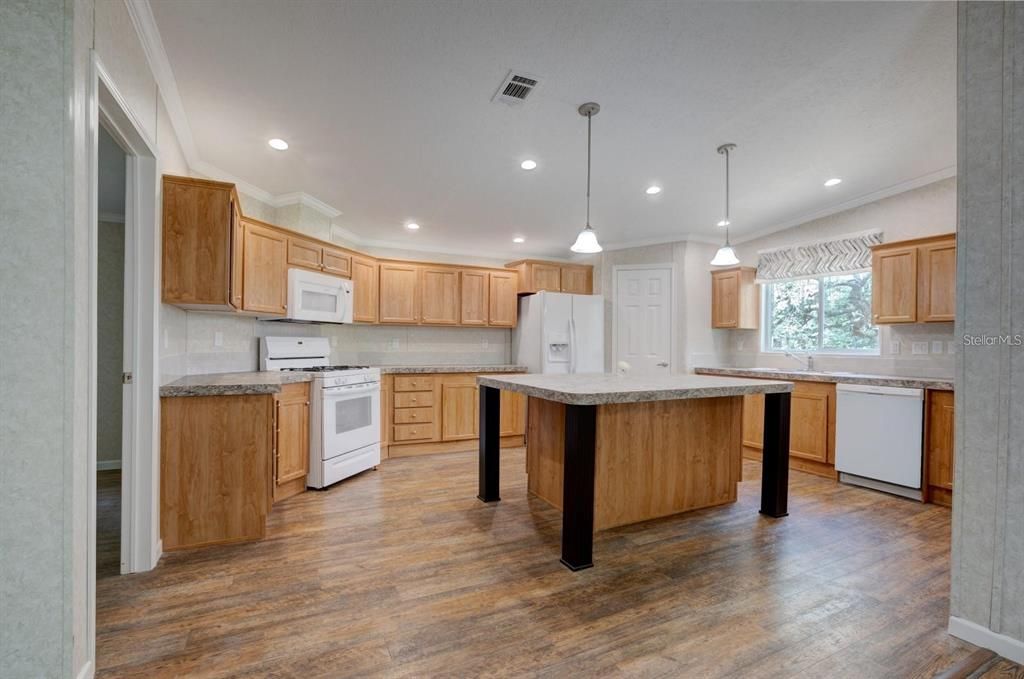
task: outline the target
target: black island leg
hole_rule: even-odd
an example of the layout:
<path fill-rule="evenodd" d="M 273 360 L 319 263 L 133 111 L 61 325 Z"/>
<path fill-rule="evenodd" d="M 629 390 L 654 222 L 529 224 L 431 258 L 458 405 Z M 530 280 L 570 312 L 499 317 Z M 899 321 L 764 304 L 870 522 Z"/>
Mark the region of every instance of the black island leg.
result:
<path fill-rule="evenodd" d="M 788 481 L 790 438 L 790 393 L 774 393 L 765 395 L 762 477 L 762 493 L 760 513 L 773 517 L 785 517 L 788 513 Z"/>
<path fill-rule="evenodd" d="M 479 391 L 479 489 L 478 498 L 484 502 L 499 502 L 500 432 L 500 390 L 492 387 L 480 386 Z"/>
<path fill-rule="evenodd" d="M 595 445 L 596 406 L 566 405 L 564 436 L 562 554 L 560 562 L 572 571 L 593 567 L 592 557 L 594 514 Z"/>

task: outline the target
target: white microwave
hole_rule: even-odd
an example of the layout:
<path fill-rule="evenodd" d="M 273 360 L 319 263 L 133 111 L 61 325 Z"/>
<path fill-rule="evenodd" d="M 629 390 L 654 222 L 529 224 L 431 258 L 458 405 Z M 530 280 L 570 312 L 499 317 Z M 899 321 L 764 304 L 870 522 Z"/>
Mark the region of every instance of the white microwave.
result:
<path fill-rule="evenodd" d="M 292 267 L 288 271 L 287 314 L 285 320 L 309 322 L 352 323 L 353 285 L 351 281 L 334 276 Z"/>

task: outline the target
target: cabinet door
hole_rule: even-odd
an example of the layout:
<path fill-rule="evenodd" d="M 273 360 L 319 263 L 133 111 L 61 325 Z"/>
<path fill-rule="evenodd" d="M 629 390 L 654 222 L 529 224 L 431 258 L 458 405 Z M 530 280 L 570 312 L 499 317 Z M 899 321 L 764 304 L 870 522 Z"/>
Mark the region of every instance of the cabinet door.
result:
<path fill-rule="evenodd" d="M 288 244 L 287 261 L 289 266 L 294 266 L 321 271 L 322 247 L 314 242 L 303 239 L 288 237 Z"/>
<path fill-rule="evenodd" d="M 712 328 L 736 328 L 739 324 L 739 303 L 740 271 L 726 271 L 724 272 L 712 272 Z"/>
<path fill-rule="evenodd" d="M 562 267 L 556 264 L 532 263 L 529 266 L 532 283 L 531 290 L 535 292 L 543 290 L 555 292 L 562 291 L 561 273 Z"/>
<path fill-rule="evenodd" d="M 163 184 L 162 258 L 162 299 L 165 303 L 192 305 L 229 306 L 231 301 L 229 261 L 231 254 L 231 227 L 232 211 L 230 190 L 222 187 L 175 181 L 164 177 Z"/>
<path fill-rule="evenodd" d="M 955 240 L 949 240 L 920 246 L 918 254 L 918 322 L 944 322 L 953 321 L 955 316 L 956 258 L 956 249 Z"/>
<path fill-rule="evenodd" d="M 877 324 L 916 322 L 917 317 L 917 271 L 918 249 L 915 245 L 906 247 L 876 248 L 872 254 L 872 304 L 873 322 Z"/>
<path fill-rule="evenodd" d="M 474 377 L 466 378 L 446 379 L 442 384 L 441 390 L 442 430 L 442 440 L 447 441 L 470 439 L 478 436 L 478 395 Z"/>
<path fill-rule="evenodd" d="M 790 455 L 823 463 L 831 463 L 830 423 L 833 419 L 829 413 L 834 406 L 834 397 L 829 392 L 834 389 L 834 385 L 822 385 L 796 382 L 791 397 L 791 420 Z"/>
<path fill-rule="evenodd" d="M 352 257 L 351 267 L 353 286 L 353 318 L 354 322 L 374 323 L 378 322 L 378 295 L 379 291 L 378 266 L 375 261 L 358 257 Z"/>
<path fill-rule="evenodd" d="M 459 322 L 459 272 L 455 269 L 424 267 L 421 271 L 421 322 L 429 324 L 454 325 Z"/>
<path fill-rule="evenodd" d="M 576 294 L 592 294 L 592 269 L 588 266 L 562 266 L 560 273 L 561 288 L 562 292 Z"/>
<path fill-rule="evenodd" d="M 231 305 L 240 310 L 243 306 L 243 270 L 244 266 L 243 255 L 244 229 L 237 198 L 232 198 L 231 205 L 231 259 L 230 263 L 231 279 Z"/>
<path fill-rule="evenodd" d="M 327 273 L 347 278 L 351 277 L 351 256 L 343 251 L 327 247 L 323 247 L 322 252 L 322 270 Z"/>
<path fill-rule="evenodd" d="M 926 425 L 926 459 L 928 484 L 931 488 L 929 493 L 933 502 L 950 505 L 953 486 L 954 462 L 954 392 L 928 390 L 927 398 Z M 935 488 L 947 491 L 946 493 L 936 492 Z"/>
<path fill-rule="evenodd" d="M 488 272 L 468 271 L 461 271 L 461 293 L 460 324 L 467 326 L 484 326 L 488 325 L 489 291 L 489 276 Z"/>
<path fill-rule="evenodd" d="M 524 394 L 503 390 L 500 393 L 500 436 L 525 435 L 526 415 L 526 398 Z"/>
<path fill-rule="evenodd" d="M 276 488 L 306 477 L 309 470 L 309 415 L 308 384 L 288 385 L 275 402 L 275 499 L 282 499 Z"/>
<path fill-rule="evenodd" d="M 287 240 L 285 236 L 276 231 L 251 223 L 245 223 L 243 254 L 243 310 L 273 314 L 284 314 L 286 310 L 287 266 Z"/>
<path fill-rule="evenodd" d="M 382 457 L 387 457 L 387 451 L 391 436 L 391 429 L 393 414 L 393 383 L 390 376 L 384 375 L 381 379 L 381 393 L 380 397 L 381 409 L 380 419 L 381 423 L 381 441 Z"/>
<path fill-rule="evenodd" d="M 518 301 L 517 292 L 517 274 L 513 272 L 490 272 L 489 277 L 488 325 L 495 327 L 515 327 L 517 320 Z"/>
<path fill-rule="evenodd" d="M 763 449 L 764 402 L 764 394 L 746 395 L 743 400 L 742 441 L 744 446 L 759 449 Z"/>
<path fill-rule="evenodd" d="M 380 285 L 379 289 L 380 299 L 379 307 L 380 311 L 379 319 L 381 323 L 417 324 L 419 320 L 420 282 L 420 269 L 414 265 L 385 263 L 380 265 Z"/>

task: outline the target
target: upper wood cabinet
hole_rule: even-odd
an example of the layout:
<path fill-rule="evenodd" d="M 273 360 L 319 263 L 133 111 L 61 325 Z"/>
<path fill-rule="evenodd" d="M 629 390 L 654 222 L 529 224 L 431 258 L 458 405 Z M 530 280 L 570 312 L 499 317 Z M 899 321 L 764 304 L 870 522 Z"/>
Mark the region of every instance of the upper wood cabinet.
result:
<path fill-rule="evenodd" d="M 577 294 L 593 294 L 593 267 L 589 265 L 570 264 L 538 260 L 521 260 L 505 264 L 506 268 L 515 269 L 519 275 L 518 294 L 530 294 L 542 291 L 563 292 Z"/>
<path fill-rule="evenodd" d="M 947 322 L 955 320 L 955 276 L 956 258 L 955 233 L 941 236 L 882 244 L 872 247 L 872 319 L 875 324 L 887 324 L 925 322 Z"/>
<path fill-rule="evenodd" d="M 244 228 L 243 255 L 243 310 L 274 315 L 283 315 L 287 310 L 287 237 L 275 229 L 267 227 L 249 220 L 243 220 Z"/>
<path fill-rule="evenodd" d="M 460 311 L 460 324 L 468 326 L 488 326 L 489 312 L 489 274 L 485 271 L 475 271 L 465 270 L 460 273 L 461 298 Z"/>
<path fill-rule="evenodd" d="M 242 309 L 243 295 L 244 265 L 243 258 L 244 236 L 244 227 L 241 212 L 237 195 L 233 193 L 231 203 L 231 234 L 230 283 L 231 305 L 236 309 Z"/>
<path fill-rule="evenodd" d="M 379 265 L 375 260 L 353 256 L 351 260 L 351 273 L 353 284 L 353 318 L 354 322 L 373 323 L 378 322 L 379 292 Z"/>
<path fill-rule="evenodd" d="M 237 202 L 232 184 L 189 178 L 165 176 L 163 182 L 162 246 L 163 250 L 162 285 L 162 298 L 164 302 L 188 308 L 237 308 L 241 301 L 240 259 L 241 249 Z"/>
<path fill-rule="evenodd" d="M 417 265 L 388 262 L 379 265 L 379 306 L 380 310 L 379 323 L 415 324 L 419 322 L 420 314 L 421 287 L 420 269 Z"/>
<path fill-rule="evenodd" d="M 295 237 L 288 237 L 287 254 L 287 261 L 289 266 L 297 266 L 320 271 L 322 266 L 321 262 L 323 251 L 323 247 L 312 241 Z"/>
<path fill-rule="evenodd" d="M 460 273 L 457 269 L 425 266 L 421 268 L 420 302 L 421 314 L 421 322 L 426 324 L 455 325 L 460 322 L 460 292 L 459 287 Z"/>
<path fill-rule="evenodd" d="M 494 327 L 515 327 L 517 322 L 518 301 L 517 290 L 517 274 L 511 271 L 507 273 L 501 272 L 490 272 L 489 279 L 488 325 Z"/>
<path fill-rule="evenodd" d="M 322 271 L 329 274 L 347 278 L 351 277 L 352 273 L 351 269 L 352 257 L 349 253 L 335 248 L 325 246 L 322 248 L 321 267 Z"/>
<path fill-rule="evenodd" d="M 727 269 L 715 270 L 711 272 L 711 328 L 738 329 L 758 329 L 759 322 L 760 286 L 754 282 L 755 269 L 750 267 L 735 267 Z"/>

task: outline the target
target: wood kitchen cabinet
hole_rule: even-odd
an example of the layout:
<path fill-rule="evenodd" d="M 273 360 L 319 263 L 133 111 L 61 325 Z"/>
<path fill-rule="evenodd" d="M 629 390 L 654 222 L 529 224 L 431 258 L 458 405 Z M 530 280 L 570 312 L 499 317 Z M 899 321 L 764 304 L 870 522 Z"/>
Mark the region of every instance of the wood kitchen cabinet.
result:
<path fill-rule="evenodd" d="M 361 257 L 353 256 L 351 260 L 351 273 L 353 284 L 353 322 L 377 323 L 378 319 L 379 295 L 379 266 L 375 260 Z"/>
<path fill-rule="evenodd" d="M 380 264 L 379 273 L 379 322 L 383 324 L 393 323 L 398 324 L 418 324 L 420 317 L 420 302 L 421 298 L 420 277 L 420 269 L 417 265 L 387 262 Z"/>
<path fill-rule="evenodd" d="M 287 310 L 287 237 L 275 229 L 250 220 L 243 220 L 244 228 L 243 257 L 243 310 L 274 315 L 284 315 Z"/>
<path fill-rule="evenodd" d="M 926 501 L 952 507 L 953 480 L 955 455 L 954 450 L 954 394 L 950 391 L 927 390 L 925 408 L 925 474 L 927 482 Z"/>
<path fill-rule="evenodd" d="M 351 275 L 351 255 L 340 249 L 327 246 L 311 239 L 293 236 L 288 236 L 287 262 L 289 267 L 300 267 L 349 279 Z"/>
<path fill-rule="evenodd" d="M 517 323 L 518 304 L 517 287 L 517 274 L 513 272 L 491 272 L 489 276 L 488 325 L 492 327 L 515 327 Z"/>
<path fill-rule="evenodd" d="M 506 390 L 501 390 L 500 403 L 500 415 L 499 430 L 500 436 L 511 436 L 524 435 L 526 426 L 527 395 Z"/>
<path fill-rule="evenodd" d="M 951 322 L 955 316 L 955 279 L 956 257 L 955 234 L 946 234 L 940 236 L 881 244 L 872 247 L 872 319 L 874 324 L 888 324 L 926 322 Z"/>
<path fill-rule="evenodd" d="M 273 444 L 274 466 L 274 480 L 273 501 L 277 502 L 302 492 L 306 489 L 306 477 L 309 471 L 309 444 L 310 440 L 309 411 L 309 383 L 284 384 L 280 392 L 274 396 L 274 435 Z"/>
<path fill-rule="evenodd" d="M 425 266 L 420 269 L 421 280 L 419 288 L 421 313 L 419 318 L 423 324 L 447 325 L 457 325 L 460 320 L 460 273 L 457 269 Z"/>
<path fill-rule="evenodd" d="M 792 468 L 830 478 L 837 478 L 834 468 L 835 452 L 835 408 L 836 404 L 835 385 L 830 383 L 806 382 L 795 382 L 791 397 L 790 440 L 790 464 Z M 745 457 L 760 460 L 763 444 L 764 395 L 750 395 L 743 398 L 742 438 Z"/>
<path fill-rule="evenodd" d="M 325 246 L 322 248 L 321 263 L 321 269 L 325 273 L 345 278 L 350 278 L 352 274 L 351 266 L 352 262 L 352 256 L 348 253 L 339 249 Z"/>
<path fill-rule="evenodd" d="M 490 285 L 489 278 L 490 274 L 485 271 L 462 270 L 460 274 L 461 301 L 460 308 L 460 324 L 466 326 L 487 326 L 489 319 L 489 291 Z"/>
<path fill-rule="evenodd" d="M 479 399 L 475 376 L 471 375 L 457 375 L 455 376 L 442 376 L 441 384 L 442 440 L 450 441 L 474 438 L 478 437 L 479 411 Z"/>
<path fill-rule="evenodd" d="M 571 264 L 538 260 L 520 260 L 505 264 L 506 268 L 515 269 L 519 275 L 518 286 L 518 294 L 530 294 L 542 291 L 563 292 L 577 294 L 593 294 L 593 269 L 592 265 Z"/>
<path fill-rule="evenodd" d="M 726 269 L 719 269 L 711 272 L 711 327 L 722 329 L 757 329 L 759 325 L 760 286 L 755 281 L 756 270 L 751 267 L 733 267 Z"/>

